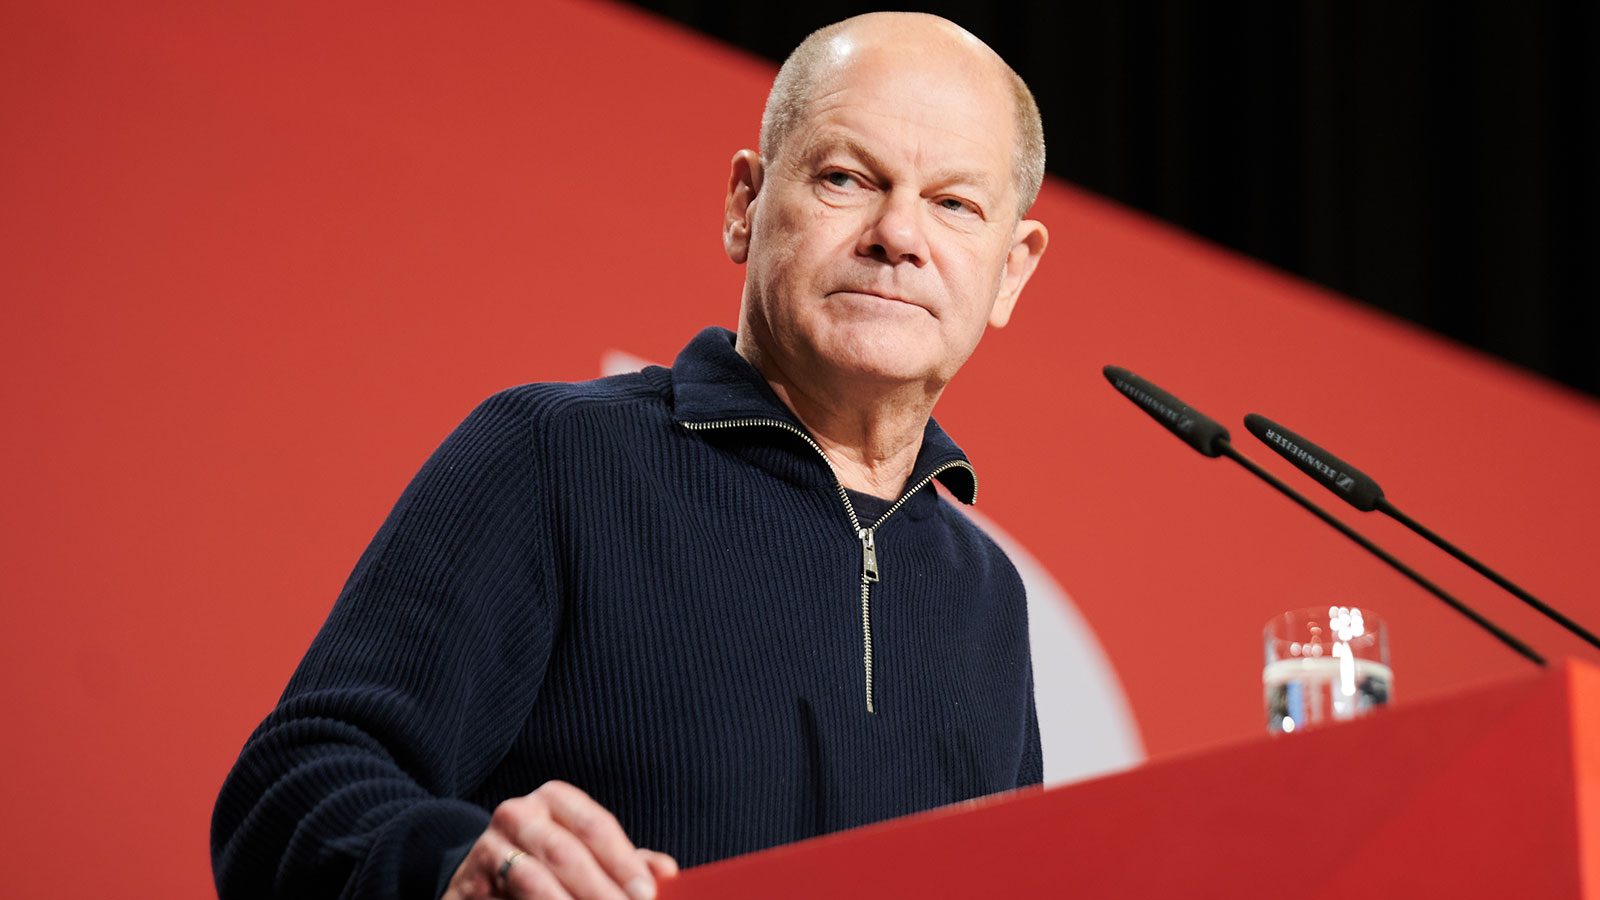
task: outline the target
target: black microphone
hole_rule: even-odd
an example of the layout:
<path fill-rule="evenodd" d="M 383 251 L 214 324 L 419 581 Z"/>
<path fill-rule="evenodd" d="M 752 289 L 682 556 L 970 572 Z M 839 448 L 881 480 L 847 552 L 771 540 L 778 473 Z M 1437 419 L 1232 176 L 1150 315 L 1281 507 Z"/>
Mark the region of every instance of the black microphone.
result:
<path fill-rule="evenodd" d="M 1227 443 L 1231 440 L 1227 429 L 1215 421 L 1194 410 L 1179 399 L 1126 369 L 1108 365 L 1103 368 L 1103 374 L 1113 386 L 1131 399 L 1176 436 L 1207 457 L 1215 458 L 1222 453 L 1218 442 Z"/>
<path fill-rule="evenodd" d="M 1263 417 L 1252 413 L 1243 418 L 1247 429 L 1255 436 L 1314 479 L 1359 510 L 1372 511 L 1383 501 L 1383 491 L 1375 481 L 1326 451 Z"/>
<path fill-rule="evenodd" d="M 1181 440 L 1208 457 L 1226 456 L 1248 470 L 1411 580 L 1484 629 L 1519 654 L 1541 666 L 1546 664 L 1544 658 L 1513 636 L 1449 594 L 1242 454 L 1233 447 L 1227 430 L 1217 422 L 1196 411 L 1174 396 L 1126 369 L 1108 365 L 1103 368 L 1103 374 L 1114 387 L 1138 405 Z"/>
<path fill-rule="evenodd" d="M 1254 413 L 1245 416 L 1246 427 L 1255 436 L 1321 484 L 1362 511 L 1379 510 L 1404 525 L 1593 646 L 1600 649 L 1600 638 L 1405 514 L 1384 497 L 1382 490 L 1373 479 L 1304 438 L 1266 418 Z"/>

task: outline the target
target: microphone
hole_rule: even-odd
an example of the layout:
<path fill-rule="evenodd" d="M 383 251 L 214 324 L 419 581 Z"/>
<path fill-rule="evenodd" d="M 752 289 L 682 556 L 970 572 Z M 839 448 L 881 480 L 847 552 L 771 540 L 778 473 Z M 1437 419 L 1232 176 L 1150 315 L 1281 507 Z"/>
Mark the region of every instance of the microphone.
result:
<path fill-rule="evenodd" d="M 1383 491 L 1375 481 L 1321 448 L 1259 415 L 1253 413 L 1245 416 L 1246 427 L 1252 434 L 1304 472 L 1359 510 L 1372 512 L 1383 500 Z"/>
<path fill-rule="evenodd" d="M 1546 664 L 1544 658 L 1513 636 L 1449 594 L 1242 454 L 1233 447 L 1227 429 L 1195 410 L 1174 396 L 1126 369 L 1107 365 L 1102 372 L 1111 384 L 1175 435 L 1207 457 L 1227 456 L 1286 496 L 1487 631 L 1518 654 L 1541 666 Z"/>
<path fill-rule="evenodd" d="M 1402 512 L 1384 497 L 1382 490 L 1373 479 L 1308 440 L 1262 416 L 1253 413 L 1245 416 L 1246 427 L 1252 434 L 1301 470 L 1359 510 L 1366 512 L 1376 509 L 1396 520 L 1596 648 L 1600 648 L 1600 639 L 1583 627 Z"/>
<path fill-rule="evenodd" d="M 1177 437 L 1207 457 L 1214 458 L 1223 452 L 1218 442 L 1227 443 L 1231 440 L 1227 429 L 1215 421 L 1194 410 L 1179 399 L 1126 369 L 1108 365 L 1103 368 L 1103 373 L 1110 383 L 1142 408 Z"/>

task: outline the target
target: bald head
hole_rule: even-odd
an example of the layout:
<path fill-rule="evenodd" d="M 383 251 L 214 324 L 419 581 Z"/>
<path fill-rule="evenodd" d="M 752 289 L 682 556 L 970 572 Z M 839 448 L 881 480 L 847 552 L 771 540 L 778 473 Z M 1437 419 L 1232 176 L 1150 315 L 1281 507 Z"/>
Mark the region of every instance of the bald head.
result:
<path fill-rule="evenodd" d="M 777 159 L 786 139 L 808 113 L 809 105 L 829 79 L 868 49 L 891 47 L 900 52 L 945 53 L 952 66 L 972 68 L 974 72 L 1000 80 L 1007 88 L 1014 104 L 1015 146 L 1013 157 L 1013 182 L 1018 200 L 1017 217 L 1024 215 L 1034 202 L 1043 180 L 1045 151 L 1041 119 L 1034 98 L 1022 79 L 985 43 L 950 21 L 929 14 L 882 12 L 858 16 L 825 27 L 809 35 L 785 60 L 770 91 L 763 115 L 760 138 L 760 156 L 769 165 Z"/>

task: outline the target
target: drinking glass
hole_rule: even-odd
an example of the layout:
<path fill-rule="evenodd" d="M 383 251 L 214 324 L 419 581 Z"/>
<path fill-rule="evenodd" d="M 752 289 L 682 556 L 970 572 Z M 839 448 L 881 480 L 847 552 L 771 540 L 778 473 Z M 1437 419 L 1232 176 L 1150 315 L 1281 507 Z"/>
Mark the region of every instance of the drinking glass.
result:
<path fill-rule="evenodd" d="M 1392 693 L 1388 632 L 1383 620 L 1371 610 L 1352 606 L 1326 606 L 1291 610 L 1269 620 L 1264 629 L 1265 664 L 1263 678 L 1268 732 L 1286 733 L 1359 717 L 1388 702 Z"/>

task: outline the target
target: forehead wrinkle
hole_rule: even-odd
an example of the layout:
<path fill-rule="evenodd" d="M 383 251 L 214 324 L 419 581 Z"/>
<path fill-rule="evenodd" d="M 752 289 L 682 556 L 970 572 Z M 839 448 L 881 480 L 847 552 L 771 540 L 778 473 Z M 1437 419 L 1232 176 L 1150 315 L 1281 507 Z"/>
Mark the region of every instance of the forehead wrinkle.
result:
<path fill-rule="evenodd" d="M 895 167 L 861 140 L 853 135 L 848 127 L 829 124 L 817 128 L 807 140 L 799 157 L 801 162 L 813 162 L 823 155 L 839 149 L 861 160 L 872 168 L 884 173 L 892 171 Z M 982 168 L 956 165 L 933 168 L 927 171 L 926 180 L 936 184 L 968 184 L 986 190 L 994 190 L 998 182 L 991 173 Z M 921 141 L 910 164 L 915 168 L 923 168 Z M 969 135 L 952 129 L 945 130 L 981 147 L 981 142 L 971 141 Z"/>
<path fill-rule="evenodd" d="M 892 128 L 899 124 L 934 129 L 958 140 L 975 154 L 971 160 L 957 158 L 952 164 L 930 171 L 929 179 L 941 183 L 967 183 L 988 193 L 997 203 L 1005 189 L 999 182 L 1014 182 L 1017 169 L 1014 150 L 993 161 L 1004 171 L 998 179 L 981 160 L 989 154 L 991 142 L 1011 149 L 1016 143 L 1015 124 L 1009 115 L 999 133 L 995 130 L 998 123 L 987 122 L 991 101 L 1009 108 L 1009 97 L 981 97 L 994 86 L 983 66 L 974 66 L 970 60 L 954 64 L 961 72 L 953 101 L 972 128 L 953 127 L 946 121 L 953 112 L 950 97 L 938 102 L 915 91 L 904 91 L 905 71 L 891 70 L 884 80 L 880 59 L 848 59 L 859 54 L 846 54 L 847 58 L 816 78 L 800 131 L 805 137 L 796 143 L 803 149 L 794 162 L 810 161 L 835 140 L 846 145 L 846 149 L 887 170 L 887 158 L 868 149 L 860 139 L 850 139 L 865 127 L 854 118 L 889 120 Z M 935 79 L 950 78 L 949 67 L 928 74 Z M 921 167 L 921 140 L 911 165 Z"/>
<path fill-rule="evenodd" d="M 821 157 L 839 149 L 867 164 L 867 168 L 888 173 L 893 170 L 893 166 L 856 138 L 824 130 L 822 135 L 809 141 L 799 158 L 806 162 L 821 162 Z M 967 184 L 987 190 L 994 189 L 995 181 L 987 172 L 978 168 L 943 167 L 928 171 L 927 180 L 934 184 Z"/>

